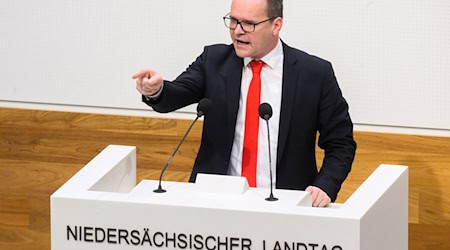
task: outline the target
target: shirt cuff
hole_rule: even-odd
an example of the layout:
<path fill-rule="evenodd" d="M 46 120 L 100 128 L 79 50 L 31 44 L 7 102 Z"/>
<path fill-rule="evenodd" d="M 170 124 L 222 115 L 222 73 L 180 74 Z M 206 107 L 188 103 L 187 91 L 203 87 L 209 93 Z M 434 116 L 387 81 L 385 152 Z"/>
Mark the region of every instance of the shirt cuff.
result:
<path fill-rule="evenodd" d="M 144 96 L 147 101 L 151 101 L 159 98 L 161 94 L 164 87 L 164 84 L 163 84 L 158 92 L 153 95 L 146 95 Z"/>

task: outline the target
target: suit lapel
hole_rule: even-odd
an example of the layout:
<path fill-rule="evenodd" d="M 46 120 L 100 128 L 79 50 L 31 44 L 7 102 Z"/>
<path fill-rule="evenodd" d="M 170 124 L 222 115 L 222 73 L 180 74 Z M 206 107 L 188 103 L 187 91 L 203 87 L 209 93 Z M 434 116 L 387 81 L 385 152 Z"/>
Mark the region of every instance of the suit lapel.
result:
<path fill-rule="evenodd" d="M 226 64 L 222 72 L 220 72 L 223 79 L 226 85 L 226 90 L 227 110 L 226 115 L 228 116 L 226 120 L 227 122 L 227 138 L 231 138 L 230 144 L 232 144 L 234 136 L 234 133 L 237 116 L 239 105 L 240 93 L 242 74 L 243 60 L 235 55 L 233 55 L 230 60 L 228 60 L 224 63 Z"/>
<path fill-rule="evenodd" d="M 292 114 L 297 84 L 298 78 L 298 70 L 296 66 L 297 60 L 292 54 L 289 47 L 283 43 L 284 56 L 283 73 L 282 98 L 280 115 L 279 134 L 278 142 L 277 159 L 277 169 L 280 165 L 280 162 L 282 158 L 290 128 Z"/>

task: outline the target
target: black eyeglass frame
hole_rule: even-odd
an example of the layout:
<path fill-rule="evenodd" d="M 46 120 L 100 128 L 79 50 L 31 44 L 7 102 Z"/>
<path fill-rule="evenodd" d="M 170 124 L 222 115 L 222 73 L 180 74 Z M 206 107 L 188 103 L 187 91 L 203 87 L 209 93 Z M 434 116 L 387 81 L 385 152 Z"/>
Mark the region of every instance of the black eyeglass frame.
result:
<path fill-rule="evenodd" d="M 249 33 L 255 31 L 257 25 L 258 25 L 265 22 L 276 19 L 278 17 L 272 17 L 256 23 L 254 23 L 246 21 L 240 21 L 228 15 L 223 17 L 224 23 L 226 27 L 232 30 L 234 30 L 236 29 L 238 25 L 240 25 L 242 30 Z M 253 25 L 253 29 L 251 30 L 246 30 L 242 24 L 243 23 L 247 25 Z M 229 24 L 232 21 L 236 21 L 236 25 L 233 29 L 230 25 L 227 25 L 227 19 Z"/>

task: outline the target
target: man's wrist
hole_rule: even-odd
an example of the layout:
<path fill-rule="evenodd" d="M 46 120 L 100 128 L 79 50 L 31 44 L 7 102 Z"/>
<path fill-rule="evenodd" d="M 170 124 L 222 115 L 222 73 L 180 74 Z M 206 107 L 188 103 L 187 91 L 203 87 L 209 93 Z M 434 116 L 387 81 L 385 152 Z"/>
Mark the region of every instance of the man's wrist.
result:
<path fill-rule="evenodd" d="M 150 101 L 155 100 L 159 98 L 163 90 L 164 85 L 165 84 L 161 85 L 161 87 L 155 94 L 151 95 L 144 95 L 144 96 L 147 101 Z"/>

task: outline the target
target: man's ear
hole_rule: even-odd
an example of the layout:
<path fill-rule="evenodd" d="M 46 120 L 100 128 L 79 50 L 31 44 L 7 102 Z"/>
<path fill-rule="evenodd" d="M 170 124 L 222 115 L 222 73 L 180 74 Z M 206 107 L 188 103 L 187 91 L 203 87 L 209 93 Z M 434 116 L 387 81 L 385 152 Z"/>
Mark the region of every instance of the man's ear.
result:
<path fill-rule="evenodd" d="M 279 34 L 283 25 L 283 19 L 280 17 L 276 17 L 278 18 L 274 19 L 273 24 L 273 35 L 275 36 L 279 36 Z"/>

